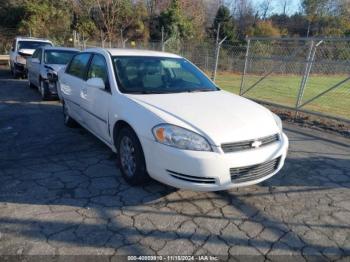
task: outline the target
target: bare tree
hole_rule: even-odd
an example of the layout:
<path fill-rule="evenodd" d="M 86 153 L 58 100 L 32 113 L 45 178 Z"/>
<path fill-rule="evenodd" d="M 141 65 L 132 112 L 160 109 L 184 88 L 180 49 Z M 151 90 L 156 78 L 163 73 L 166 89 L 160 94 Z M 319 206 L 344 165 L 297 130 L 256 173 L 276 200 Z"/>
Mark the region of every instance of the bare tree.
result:
<path fill-rule="evenodd" d="M 272 12 L 272 0 L 263 0 L 260 4 L 259 8 L 261 13 L 261 18 L 264 20 L 266 20 L 267 17 L 270 12 Z"/>
<path fill-rule="evenodd" d="M 288 6 L 290 1 L 288 0 L 282 0 L 278 3 L 280 3 L 282 10 L 282 14 L 285 15 L 287 14 Z"/>
<path fill-rule="evenodd" d="M 258 17 L 257 16 L 257 12 L 254 8 L 252 4 L 251 0 L 236 0 L 231 2 L 231 11 L 236 20 L 238 24 L 238 34 L 240 38 L 245 38 L 248 32 L 249 28 L 255 24 Z"/>
<path fill-rule="evenodd" d="M 117 35 L 119 35 L 123 46 L 125 42 L 124 36 L 124 32 L 134 21 L 132 13 L 132 6 L 131 1 L 127 0 L 94 0 L 95 2 L 93 13 L 100 25 L 104 30 L 109 41 L 109 46 L 115 40 Z"/>
<path fill-rule="evenodd" d="M 145 0 L 145 2 L 148 12 L 149 15 L 152 16 L 157 15 L 168 7 L 170 3 L 170 0 Z"/>

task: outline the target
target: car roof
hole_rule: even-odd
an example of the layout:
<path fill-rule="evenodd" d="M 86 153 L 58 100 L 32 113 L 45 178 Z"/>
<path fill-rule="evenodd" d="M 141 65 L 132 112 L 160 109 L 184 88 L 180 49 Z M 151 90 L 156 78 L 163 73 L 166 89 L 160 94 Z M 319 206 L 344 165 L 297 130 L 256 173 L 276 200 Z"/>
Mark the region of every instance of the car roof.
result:
<path fill-rule="evenodd" d="M 46 39 L 31 37 L 22 37 L 18 36 L 20 37 L 16 37 L 16 40 L 25 41 L 35 41 L 48 42 L 52 43 L 50 40 Z"/>
<path fill-rule="evenodd" d="M 182 57 L 175 54 L 164 52 L 150 50 L 134 49 L 113 48 L 112 48 L 91 48 L 84 50 L 87 51 L 91 51 L 89 52 L 98 51 L 107 51 L 112 56 L 140 56 L 159 57 L 182 58 Z"/>
<path fill-rule="evenodd" d="M 46 46 L 42 48 L 45 50 L 49 50 L 62 51 L 75 51 L 80 52 L 80 50 L 75 48 L 62 47 Z"/>

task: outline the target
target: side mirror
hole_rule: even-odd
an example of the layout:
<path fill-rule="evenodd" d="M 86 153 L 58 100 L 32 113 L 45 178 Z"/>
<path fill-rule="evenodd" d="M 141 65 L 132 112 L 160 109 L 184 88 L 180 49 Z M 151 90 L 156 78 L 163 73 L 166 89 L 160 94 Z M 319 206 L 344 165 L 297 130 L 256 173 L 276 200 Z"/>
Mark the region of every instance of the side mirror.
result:
<path fill-rule="evenodd" d="M 87 85 L 92 87 L 104 90 L 105 89 L 105 85 L 104 81 L 100 78 L 91 78 L 87 80 Z"/>
<path fill-rule="evenodd" d="M 34 63 L 40 63 L 39 59 L 37 58 L 30 58 L 31 62 Z"/>

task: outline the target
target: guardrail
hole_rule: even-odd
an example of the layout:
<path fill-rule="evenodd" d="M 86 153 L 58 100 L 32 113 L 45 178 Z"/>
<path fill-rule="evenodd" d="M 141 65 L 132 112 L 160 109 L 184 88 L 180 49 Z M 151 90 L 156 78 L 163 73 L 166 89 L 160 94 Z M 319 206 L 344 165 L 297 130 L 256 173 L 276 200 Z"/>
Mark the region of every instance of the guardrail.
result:
<path fill-rule="evenodd" d="M 9 55 L 0 55 L 0 64 L 8 64 L 8 63 L 10 59 Z"/>

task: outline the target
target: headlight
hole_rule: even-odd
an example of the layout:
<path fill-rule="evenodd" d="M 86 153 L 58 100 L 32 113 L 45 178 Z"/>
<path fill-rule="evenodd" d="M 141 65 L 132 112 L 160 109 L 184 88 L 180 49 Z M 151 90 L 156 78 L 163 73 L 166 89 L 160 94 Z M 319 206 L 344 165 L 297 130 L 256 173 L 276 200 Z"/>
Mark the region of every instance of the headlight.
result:
<path fill-rule="evenodd" d="M 272 114 L 278 127 L 281 132 L 282 132 L 283 127 L 282 122 L 279 116 L 273 113 Z"/>
<path fill-rule="evenodd" d="M 57 74 L 57 73 L 51 70 L 47 70 L 47 79 L 50 81 L 56 81 L 58 79 Z"/>
<path fill-rule="evenodd" d="M 16 58 L 16 62 L 22 64 L 26 64 L 26 60 L 23 56 L 19 55 L 17 55 Z"/>
<path fill-rule="evenodd" d="M 175 147 L 180 149 L 200 151 L 213 151 L 207 140 L 202 136 L 184 128 L 173 125 L 167 124 L 161 124 L 156 126 L 151 130 L 157 142 L 170 146 Z"/>

